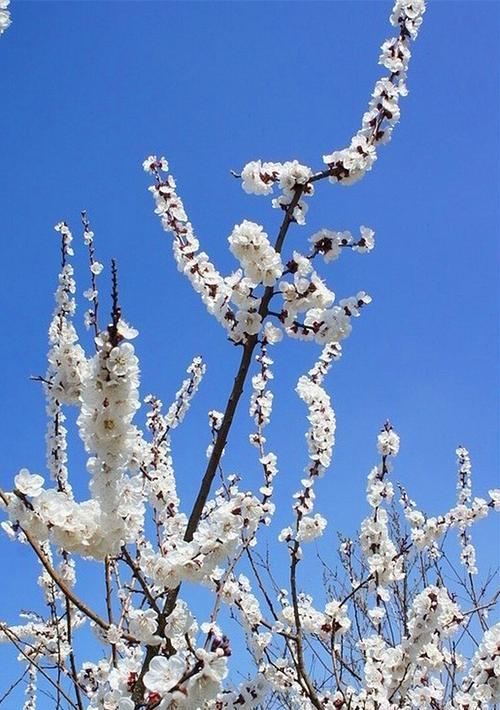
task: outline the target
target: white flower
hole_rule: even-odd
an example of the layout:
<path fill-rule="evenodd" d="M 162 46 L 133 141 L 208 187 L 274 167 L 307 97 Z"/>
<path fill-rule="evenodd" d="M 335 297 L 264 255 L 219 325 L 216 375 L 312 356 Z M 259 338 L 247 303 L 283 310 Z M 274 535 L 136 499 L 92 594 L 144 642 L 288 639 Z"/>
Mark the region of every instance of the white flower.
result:
<path fill-rule="evenodd" d="M 253 335 L 259 333 L 261 326 L 261 317 L 258 313 L 241 310 L 236 313 L 236 319 L 238 324 L 236 329 L 238 333 L 243 333 L 247 335 Z"/>
<path fill-rule="evenodd" d="M 136 338 L 139 334 L 137 330 L 131 326 L 124 320 L 120 318 L 117 325 L 117 330 L 119 335 L 126 340 L 130 340 Z"/>
<path fill-rule="evenodd" d="M 103 270 L 103 264 L 97 261 L 95 261 L 91 264 L 90 268 L 91 272 L 95 275 L 99 275 Z"/>
<path fill-rule="evenodd" d="M 272 192 L 274 183 L 273 172 L 274 165 L 271 163 L 263 163 L 259 160 L 253 161 L 245 165 L 241 173 L 242 183 L 242 188 L 247 194 L 266 195 Z"/>
<path fill-rule="evenodd" d="M 289 542 L 293 537 L 293 532 L 291 527 L 285 527 L 280 533 L 277 539 L 281 542 Z"/>
<path fill-rule="evenodd" d="M 302 185 L 306 183 L 312 175 L 312 171 L 308 166 L 302 165 L 296 160 L 285 162 L 280 170 L 279 181 L 280 186 L 285 194 L 289 196 L 291 195 L 295 185 Z"/>
<path fill-rule="evenodd" d="M 144 684 L 148 690 L 164 695 L 179 682 L 183 675 L 186 668 L 186 664 L 182 654 L 178 653 L 168 658 L 164 656 L 157 656 L 152 659 L 149 665 L 148 671 L 144 674 Z"/>
<path fill-rule="evenodd" d="M 361 236 L 357 244 L 353 245 L 353 251 L 357 251 L 359 253 L 366 253 L 370 251 L 374 248 L 375 244 L 374 236 L 375 232 L 371 229 L 364 226 L 360 227 Z"/>
<path fill-rule="evenodd" d="M 314 517 L 310 517 L 304 516 L 300 521 L 298 530 L 297 539 L 302 542 L 309 542 L 321 536 L 326 528 L 327 522 L 325 518 L 318 514 L 315 514 Z"/>
<path fill-rule="evenodd" d="M 352 240 L 351 234 L 348 232 L 336 232 L 326 229 L 322 229 L 310 236 L 309 240 L 312 244 L 316 252 L 322 254 L 325 262 L 329 262 L 338 258 L 341 252 L 341 247 L 350 244 Z"/>
<path fill-rule="evenodd" d="M 144 171 L 151 174 L 155 174 L 159 170 L 164 172 L 168 172 L 168 164 L 167 160 L 163 157 L 158 158 L 156 155 L 150 155 L 142 164 Z"/>
<path fill-rule="evenodd" d="M 119 643 L 121 639 L 121 633 L 119 629 L 115 624 L 111 624 L 107 630 L 106 635 L 106 639 L 110 644 L 115 645 Z"/>
<path fill-rule="evenodd" d="M 368 613 L 371 619 L 376 623 L 380 622 L 385 616 L 386 614 L 385 609 L 382 607 L 375 607 L 373 608 L 368 610 Z"/>
<path fill-rule="evenodd" d="M 31 497 L 37 497 L 42 493 L 44 481 L 43 477 L 37 474 L 31 474 L 28 469 L 22 468 L 15 477 L 14 482 L 16 490 L 25 495 Z"/>
<path fill-rule="evenodd" d="M 98 295 L 98 291 L 90 288 L 86 290 L 83 293 L 84 298 L 85 298 L 90 301 L 94 300 L 97 296 Z"/>
<path fill-rule="evenodd" d="M 500 512 L 500 489 L 492 489 L 488 491 L 488 493 L 493 502 L 494 508 L 494 510 Z"/>
<path fill-rule="evenodd" d="M 132 609 L 129 613 L 129 629 L 132 636 L 142 643 L 149 645 L 157 645 L 161 643 L 161 638 L 155 634 L 158 626 L 158 618 L 156 613 L 152 608 L 145 611 Z"/>
<path fill-rule="evenodd" d="M 399 437 L 395 431 L 391 429 L 387 430 L 383 429 L 378 436 L 377 441 L 377 447 L 380 454 L 385 455 L 390 455 L 394 456 L 398 454 L 400 442 Z"/>
<path fill-rule="evenodd" d="M 215 697 L 221 688 L 221 682 L 227 675 L 227 660 L 221 648 L 214 652 L 209 652 L 202 648 L 196 649 L 196 655 L 201 665 L 201 670 L 188 681 L 188 696 L 190 700 L 189 705 L 193 708 L 200 708 L 207 706 L 207 702 Z"/>
<path fill-rule="evenodd" d="M 3 521 L 0 525 L 0 526 L 4 531 L 9 539 L 12 540 L 12 541 L 16 539 L 16 533 L 13 524 L 9 521 Z"/>
<path fill-rule="evenodd" d="M 136 372 L 138 360 L 134 353 L 134 348 L 129 342 L 124 342 L 112 349 L 107 360 L 107 368 L 110 373 L 116 376 L 124 377 L 128 374 L 132 374 Z"/>
<path fill-rule="evenodd" d="M 269 344 L 275 344 L 281 341 L 283 337 L 283 333 L 281 329 L 276 327 L 271 323 L 267 321 L 264 327 L 264 337 Z"/>
<path fill-rule="evenodd" d="M 11 22 L 10 12 L 7 9 L 10 3 L 10 0 L 1 0 L 0 5 L 0 35 L 10 26 Z"/>

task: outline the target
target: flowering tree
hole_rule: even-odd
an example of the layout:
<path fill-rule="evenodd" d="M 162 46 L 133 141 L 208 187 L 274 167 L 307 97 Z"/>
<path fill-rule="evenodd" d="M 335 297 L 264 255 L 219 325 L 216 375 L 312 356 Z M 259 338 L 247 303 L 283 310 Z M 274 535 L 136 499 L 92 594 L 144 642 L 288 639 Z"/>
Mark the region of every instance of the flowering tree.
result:
<path fill-rule="evenodd" d="M 386 421 L 377 438 L 378 460 L 367 478 L 368 511 L 356 539 L 341 537 L 337 565 L 322 566 L 328 601 L 319 607 L 299 573 L 308 543 L 323 535 L 328 521 L 315 508 L 315 486 L 331 464 L 336 418 L 323 382 L 356 318 L 372 299 L 363 291 L 339 301 L 318 272 L 318 263 L 335 261 L 346 248 L 364 255 L 374 248 L 374 231 L 362 225 L 358 235 L 325 228 L 310 236 L 308 249 L 285 254 L 286 238 L 292 225 L 303 225 L 317 181 L 351 185 L 373 167 L 379 146 L 387 142 L 399 117 L 399 100 L 406 95 L 406 70 L 425 10 L 424 0 L 397 0 L 390 19 L 398 34 L 383 43 L 380 62 L 387 72 L 376 84 L 362 124 L 348 147 L 323 156 L 325 168 L 317 172 L 295 160 L 283 163 L 252 161 L 236 176 L 246 193 L 272 197 L 272 206 L 283 211 L 281 226 L 273 242 L 260 225 L 245 220 L 233 228 L 228 245 L 240 268 L 223 277 L 200 248 L 165 158 L 150 155 L 142 165 L 153 181 L 150 189 L 162 227 L 172 235 L 174 260 L 242 356 L 224 412 L 209 411 L 211 441 L 192 510 L 186 513 L 176 492 L 170 433 L 182 423 L 206 369 L 200 357 L 194 359 L 173 403 L 166 410 L 158 396 L 147 395 L 147 431 L 141 431 L 133 421 L 139 407 L 139 363 L 131 341 L 139 334 L 122 318 L 116 266 L 112 270 L 112 308 L 110 324 L 101 328 L 98 279 L 103 267 L 96 257 L 94 235 L 87 214 L 82 212 L 82 230 L 90 267 L 89 305 L 84 321 L 94 335 L 95 353 L 85 353 L 73 322 L 76 308 L 72 234 L 65 221 L 55 225 L 60 241 L 61 267 L 49 335 L 48 370 L 42 380 L 47 402 L 47 466 L 52 483 L 24 468 L 15 475 L 12 492 L 0 492 L 5 518 L 2 528 L 13 541 L 30 546 L 41 564 L 39 583 L 46 601 L 47 615 L 29 614 L 20 625 L 0 624 L 0 637 L 15 646 L 28 678 L 24 710 L 36 708 L 38 678 L 52 689 L 51 707 L 120 710 L 192 708 L 314 708 L 380 710 L 400 708 L 488 708 L 500 699 L 500 625 L 489 627 L 487 613 L 497 602 L 489 577 L 479 582 L 470 526 L 500 507 L 500 490 L 490 490 L 485 498 L 472 498 L 470 458 L 466 448 L 458 447 L 457 505 L 437 518 L 426 517 L 401 486 L 397 505 L 390 476 L 400 437 Z M 285 336 L 319 343 L 323 350 L 314 366 L 298 380 L 296 391 L 308 411 L 308 463 L 293 502 L 290 524 L 277 537 L 289 553 L 288 584 L 284 589 L 276 583 L 273 564 L 258 551 L 259 530 L 273 522 L 273 481 L 278 472 L 277 456 L 268 448 L 264 431 L 272 413 L 272 349 Z M 250 439 L 263 472 L 259 491 L 246 491 L 237 475 L 225 476 L 221 457 L 247 380 L 251 381 L 250 412 L 255 427 Z M 66 413 L 68 407 L 76 407 L 78 433 L 88 454 L 90 499 L 76 501 L 68 469 Z M 223 626 L 222 609 L 229 609 L 238 621 L 249 655 L 249 671 L 238 685 L 230 677 L 232 643 Z M 99 613 L 81 597 L 76 576 L 90 559 L 103 567 L 106 614 Z M 460 605 L 444 571 L 450 530 L 458 531 L 462 569 L 455 581 L 468 605 Z M 105 652 L 99 663 L 81 661 L 78 641 L 83 625 L 90 624 Z M 188 581 L 210 599 L 210 614 L 199 618 L 194 601 L 182 593 Z M 10 24 L 6 0 L 0 4 L 0 32 Z M 467 653 L 467 639 L 481 632 L 475 652 Z M 252 576 L 240 572 L 243 558 Z"/>

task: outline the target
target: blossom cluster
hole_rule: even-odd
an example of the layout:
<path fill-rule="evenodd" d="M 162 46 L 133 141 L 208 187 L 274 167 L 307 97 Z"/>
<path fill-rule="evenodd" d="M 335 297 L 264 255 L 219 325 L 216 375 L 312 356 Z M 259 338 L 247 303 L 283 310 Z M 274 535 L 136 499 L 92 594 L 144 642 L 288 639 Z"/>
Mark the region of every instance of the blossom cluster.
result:
<path fill-rule="evenodd" d="M 83 348 L 79 345 L 76 330 L 71 320 L 76 308 L 74 296 L 76 289 L 73 266 L 67 259 L 73 255 L 72 240 L 72 235 L 66 223 L 60 222 L 54 227 L 61 237 L 61 250 L 63 258 L 58 287 L 55 294 L 56 304 L 52 320 L 49 327 L 49 337 L 50 349 L 48 355 L 49 368 L 46 378 L 51 398 L 63 404 L 77 404 L 80 393 L 83 379 L 86 372 L 87 362 Z"/>
<path fill-rule="evenodd" d="M 248 339 L 261 333 L 266 316 L 270 313 L 268 302 L 276 285 L 283 300 L 283 307 L 277 315 L 287 334 L 292 337 L 322 343 L 337 342 L 347 337 L 351 331 L 351 318 L 359 316 L 361 309 L 372 300 L 364 291 L 359 291 L 355 296 L 340 300 L 338 305 L 334 305 L 335 296 L 312 267 L 311 260 L 295 250 L 285 268 L 279 251 L 272 246 L 262 226 L 247 220 L 235 226 L 229 238 L 230 250 L 239 261 L 242 268 L 227 277 L 221 275 L 200 247 L 177 192 L 174 178 L 170 174 L 164 180 L 160 171 L 169 169 L 165 158 L 150 156 L 144 163 L 145 170 L 155 176 L 157 182 L 150 188 L 164 229 L 174 234 L 173 249 L 178 267 L 189 279 L 195 291 L 199 293 L 210 314 L 214 316 L 225 329 L 230 339 L 236 343 L 245 343 Z M 336 248 L 349 247 L 361 253 L 369 252 L 374 246 L 373 230 L 362 226 L 360 237 L 356 242 L 348 232 L 338 233 L 325 230 L 312 236 L 314 255 L 321 252 L 328 261 Z M 265 288 L 264 296 L 256 295 L 255 290 L 259 285 Z M 293 275 L 293 281 L 279 279 L 285 275 Z M 298 318 L 301 313 L 305 314 L 302 323 Z"/>
<path fill-rule="evenodd" d="M 470 539 L 470 535 L 468 531 L 473 524 L 487 516 L 491 509 L 500 512 L 500 489 L 492 489 L 488 491 L 489 499 L 471 496 L 471 464 L 468 452 L 464 447 L 458 447 L 457 454 L 459 463 L 458 480 L 458 503 L 443 515 L 433 516 L 426 516 L 409 497 L 404 488 L 400 485 L 401 501 L 406 519 L 410 526 L 412 540 L 419 549 L 429 549 L 434 557 L 439 557 L 440 553 L 438 543 L 451 528 L 458 528 L 462 548 L 461 561 L 471 574 L 476 574 L 475 557 L 475 551 Z"/>
<path fill-rule="evenodd" d="M 360 535 L 360 546 L 368 565 L 369 571 L 373 579 L 372 586 L 376 589 L 377 597 L 377 610 L 372 611 L 371 617 L 378 620 L 386 614 L 380 607 L 380 600 L 388 601 L 389 597 L 387 589 L 390 584 L 404 578 L 403 565 L 403 560 L 390 536 L 387 510 L 383 506 L 391 501 L 393 496 L 393 484 L 386 479 L 390 469 L 388 457 L 397 456 L 399 449 L 399 437 L 388 421 L 378 436 L 377 443 L 378 450 L 382 457 L 382 463 L 372 469 L 368 477 L 367 494 L 367 500 L 374 512 L 362 521 Z"/>
<path fill-rule="evenodd" d="M 308 408 L 308 420 L 310 425 L 305 435 L 308 446 L 309 460 L 305 469 L 306 477 L 301 480 L 302 488 L 294 494 L 295 530 L 290 527 L 284 528 L 279 535 L 279 542 L 287 542 L 292 559 L 297 562 L 302 554 L 300 543 L 312 541 L 322 536 L 327 524 L 326 519 L 318 513 L 312 515 L 315 498 L 314 485 L 317 479 L 323 475 L 330 464 L 334 445 L 336 424 L 335 415 L 329 396 L 321 384 L 324 376 L 340 353 L 339 347 L 326 346 L 318 361 L 308 374 L 299 378 L 295 391 Z"/>
<path fill-rule="evenodd" d="M 162 542 L 161 551 L 156 553 L 151 543 L 144 543 L 141 547 L 139 565 L 145 576 L 153 581 L 160 588 L 174 589 L 183 581 L 198 582 L 207 580 L 215 568 L 229 556 L 233 555 L 242 542 L 242 535 L 252 536 L 260 521 L 265 517 L 270 504 L 263 504 L 251 493 L 238 491 L 237 487 L 233 484 L 229 500 L 224 500 L 221 495 L 207 503 L 204 515 L 192 540 L 185 540 L 183 526 L 187 522 L 181 513 L 177 518 L 177 524 L 182 534 L 165 536 Z"/>
<path fill-rule="evenodd" d="M 464 710 L 472 708 L 483 708 L 492 707 L 496 703 L 500 702 L 500 622 L 485 631 L 484 636 L 472 659 L 470 671 L 463 680 L 459 691 L 454 698 L 452 707 L 457 709 Z"/>
<path fill-rule="evenodd" d="M 270 244 L 268 236 L 260 225 L 244 220 L 242 224 L 235 226 L 229 238 L 230 250 L 239 261 L 242 267 L 249 286 L 254 287 L 261 283 L 267 286 L 274 286 L 277 280 L 282 274 L 284 268 L 280 256 Z"/>
<path fill-rule="evenodd" d="M 309 240 L 313 247 L 313 255 L 321 254 L 325 262 L 331 262 L 339 257 L 343 249 L 349 248 L 359 253 L 367 253 L 373 249 L 375 245 L 374 234 L 373 230 L 365 226 L 361 226 L 359 239 L 355 240 L 350 231 L 335 231 L 324 228 L 313 234 Z"/>
<path fill-rule="evenodd" d="M 91 286 L 83 294 L 86 299 L 92 303 L 92 307 L 87 310 L 84 316 L 84 323 L 87 329 L 93 328 L 97 337 L 99 331 L 98 322 L 98 300 L 97 277 L 102 273 L 104 266 L 95 258 L 94 233 L 90 227 L 90 223 L 87 214 L 84 210 L 82 213 L 83 236 L 84 244 L 87 246 L 89 258 L 89 266 L 91 282 Z"/>
<path fill-rule="evenodd" d="M 246 164 L 241 172 L 242 188 L 247 194 L 264 195 L 272 194 L 275 183 L 281 190 L 281 194 L 272 200 L 272 206 L 287 211 L 293 202 L 294 206 L 290 217 L 299 225 L 305 224 L 305 216 L 309 207 L 304 200 L 299 198 L 303 195 L 310 196 L 315 192 L 310 179 L 313 173 L 309 167 L 301 164 L 296 160 L 283 163 L 264 162 L 257 160 Z"/>
<path fill-rule="evenodd" d="M 285 326 L 285 331 L 289 336 L 303 340 L 313 340 L 319 344 L 337 343 L 351 334 L 351 318 L 359 316 L 362 308 L 371 302 L 371 297 L 362 290 L 354 296 L 340 300 L 338 305 L 334 305 L 335 295 L 326 285 L 311 264 L 311 259 L 294 250 L 292 258 L 287 264 L 287 273 L 293 276 L 293 281 L 284 280 L 279 283 L 279 289 L 283 299 L 282 309 L 278 315 L 280 322 Z"/>
<path fill-rule="evenodd" d="M 368 108 L 363 117 L 361 128 L 352 139 L 349 147 L 324 155 L 323 159 L 329 169 L 329 178 L 331 182 L 349 185 L 358 181 L 371 169 L 377 157 L 377 145 L 389 142 L 394 128 L 400 117 L 399 100 L 407 95 L 406 74 L 411 55 L 410 41 L 416 39 L 425 9 L 425 0 L 397 0 L 391 16 L 391 23 L 400 29 L 399 35 L 384 42 L 382 46 L 379 63 L 389 71 L 389 75 L 376 82 Z"/>
<path fill-rule="evenodd" d="M 8 8 L 10 4 L 10 0 L 0 0 L 0 36 L 10 26 L 11 22 L 10 12 L 9 12 Z"/>
<path fill-rule="evenodd" d="M 228 333 L 228 337 L 236 343 L 245 342 L 248 337 L 259 333 L 262 323 L 262 317 L 259 312 L 260 302 L 251 292 L 256 283 L 239 271 L 225 278 L 217 271 L 205 252 L 199 251 L 199 243 L 188 220 L 182 201 L 176 192 L 176 182 L 170 174 L 165 181 L 161 179 L 159 170 L 166 170 L 168 165 L 165 159 L 152 156 L 145 163 L 145 168 L 156 176 L 158 182 L 150 188 L 156 203 L 156 212 L 160 217 L 164 230 L 174 233 L 173 250 L 178 269 L 188 277 L 194 290 L 199 293 L 209 313 L 215 317 Z M 240 227 L 235 229 L 230 240 L 233 249 L 241 256 L 247 272 L 255 279 L 264 278 L 269 281 L 273 272 L 279 269 L 279 255 L 272 256 L 267 238 L 255 224 L 245 221 Z M 267 260 L 261 271 L 257 260 L 263 253 Z M 246 253 L 243 245 L 245 239 L 248 243 Z M 248 256 L 243 257 L 244 251 Z"/>

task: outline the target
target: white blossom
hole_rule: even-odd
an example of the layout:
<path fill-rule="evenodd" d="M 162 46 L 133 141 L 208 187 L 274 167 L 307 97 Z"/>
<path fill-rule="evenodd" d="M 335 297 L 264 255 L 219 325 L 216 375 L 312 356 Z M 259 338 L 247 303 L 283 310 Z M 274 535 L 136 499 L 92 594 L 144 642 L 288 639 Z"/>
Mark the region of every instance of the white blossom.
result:
<path fill-rule="evenodd" d="M 14 483 L 16 490 L 25 495 L 31 497 L 37 497 L 42 493 L 44 482 L 44 478 L 37 474 L 31 474 L 26 468 L 20 470 L 18 474 L 15 476 Z"/>

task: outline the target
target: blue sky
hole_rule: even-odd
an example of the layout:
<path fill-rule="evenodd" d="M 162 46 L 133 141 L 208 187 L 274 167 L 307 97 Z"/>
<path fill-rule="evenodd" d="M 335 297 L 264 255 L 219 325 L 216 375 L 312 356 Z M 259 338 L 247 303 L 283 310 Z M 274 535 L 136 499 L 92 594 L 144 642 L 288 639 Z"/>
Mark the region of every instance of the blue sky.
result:
<path fill-rule="evenodd" d="M 246 196 L 229 172 L 254 159 L 296 159 L 319 168 L 322 154 L 344 146 L 357 129 L 375 81 L 382 73 L 377 64 L 380 43 L 391 34 L 388 2 L 297 2 L 17 2 L 12 6 L 13 24 L 0 42 L 2 112 L 0 116 L 2 289 L 0 293 L 4 335 L 2 354 L 2 486 L 6 489 L 21 466 L 43 473 L 45 416 L 41 389 L 27 377 L 45 371 L 46 333 L 57 275 L 58 251 L 53 224 L 66 218 L 74 231 L 81 294 L 88 282 L 79 226 L 79 210 L 87 208 L 95 231 L 98 256 L 108 267 L 111 256 L 118 258 L 124 316 L 138 328 L 144 395 L 152 390 L 169 403 L 193 355 L 202 354 L 209 371 L 184 427 L 173 437 L 179 484 L 188 510 L 203 465 L 208 436 L 206 411 L 224 406 L 239 355 L 175 269 L 168 239 L 155 218 L 141 162 L 150 151 L 166 155 L 202 245 L 225 274 L 236 268 L 225 241 L 234 224 L 245 218 L 263 223 L 270 235 L 276 232 L 280 217 L 265 198 Z M 499 175 L 498 86 L 500 61 L 497 39 L 499 6 L 492 2 L 432 2 L 411 60 L 408 97 L 402 102 L 402 120 L 369 176 L 351 188 L 322 184 L 310 205 L 308 225 L 291 229 L 287 248 L 305 248 L 308 236 L 321 226 L 356 231 L 361 223 L 376 229 L 376 249 L 370 256 L 346 255 L 323 271 L 339 298 L 366 289 L 375 299 L 359 320 L 327 382 L 339 420 L 333 467 L 320 484 L 318 511 L 328 515 L 330 535 L 324 549 L 333 552 L 336 529 L 352 533 L 366 512 L 364 478 L 376 460 L 375 441 L 378 429 L 389 416 L 403 440 L 394 475 L 429 514 L 443 512 L 455 498 L 455 447 L 462 443 L 471 450 L 476 495 L 498 484 L 498 185 Z M 319 349 L 293 340 L 275 349 L 275 414 L 267 439 L 280 458 L 277 531 L 289 521 L 290 501 L 305 463 L 305 411 L 293 391 L 297 377 L 311 366 Z M 28 551 L 0 541 L 4 567 L 2 617 L 14 619 L 16 609 L 38 606 L 31 587 L 37 571 Z M 260 485 L 253 450 L 247 445 L 247 404 L 243 401 L 226 456 L 226 470 L 241 472 L 248 485 Z M 479 563 L 495 564 L 496 523 L 478 525 Z M 87 477 L 80 447 L 71 444 L 77 490 L 85 496 Z M 0 694 L 14 677 L 13 654 L 1 649 Z M 98 603 L 94 587 L 82 578 L 82 595 Z"/>

